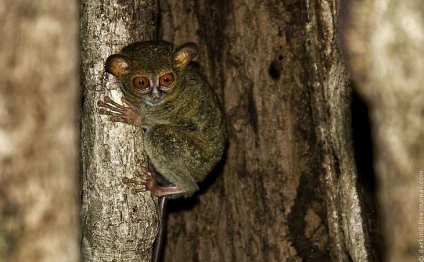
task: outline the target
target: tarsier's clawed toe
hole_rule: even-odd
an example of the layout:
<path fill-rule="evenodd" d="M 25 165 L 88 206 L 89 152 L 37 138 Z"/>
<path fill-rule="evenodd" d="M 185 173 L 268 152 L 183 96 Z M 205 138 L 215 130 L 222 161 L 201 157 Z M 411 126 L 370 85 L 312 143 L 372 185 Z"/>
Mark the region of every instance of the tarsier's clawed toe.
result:
<path fill-rule="evenodd" d="M 123 177 L 122 180 L 123 183 L 129 185 L 144 185 L 145 181 L 145 178 L 144 177 L 140 177 L 140 180 L 131 179 L 127 177 Z"/>
<path fill-rule="evenodd" d="M 144 181 L 146 181 L 147 178 L 151 176 L 151 175 L 146 173 L 136 172 L 135 175 L 137 177 Z"/>
<path fill-rule="evenodd" d="M 131 193 L 134 195 L 141 192 L 145 192 L 148 191 L 144 188 L 137 189 L 133 188 L 132 190 L 131 188 Z"/>
<path fill-rule="evenodd" d="M 136 172 L 135 177 L 136 175 L 137 179 L 131 179 L 127 177 L 123 177 L 122 179 L 122 183 L 126 185 L 133 186 L 142 186 L 139 188 L 133 188 L 131 189 L 131 193 L 135 195 L 136 194 L 142 192 L 150 191 L 151 187 L 151 176 L 147 174 L 143 174 L 138 172 Z"/>

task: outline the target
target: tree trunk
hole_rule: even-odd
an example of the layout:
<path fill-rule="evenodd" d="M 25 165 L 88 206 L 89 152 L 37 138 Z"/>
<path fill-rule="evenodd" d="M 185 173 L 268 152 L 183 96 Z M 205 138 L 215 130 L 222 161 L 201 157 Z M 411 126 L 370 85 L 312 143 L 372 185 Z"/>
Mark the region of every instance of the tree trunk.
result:
<path fill-rule="evenodd" d="M 0 2 L 0 63 L 2 70 L 0 70 L 0 261 L 79 261 L 79 242 L 77 196 L 77 105 L 76 101 L 78 89 L 78 29 L 78 6 L 73 1 L 17 0 L 8 0 Z"/>
<path fill-rule="evenodd" d="M 382 214 L 386 244 L 385 261 L 424 261 L 424 168 L 423 164 L 424 154 L 424 102 L 423 84 L 424 80 L 424 17 L 424 6 L 421 0 L 401 1 L 381 1 L 367 0 L 365 1 L 354 1 L 346 6 L 345 27 L 345 44 L 354 79 L 358 90 L 370 108 L 375 152 L 375 167 L 378 185 L 378 196 Z"/>
<path fill-rule="evenodd" d="M 82 121 L 82 153 L 83 161 L 82 194 L 83 258 L 88 261 L 148 261 L 151 254 L 152 245 L 157 233 L 158 220 L 156 208 L 157 200 L 151 197 L 150 193 L 131 195 L 129 187 L 123 184 L 121 179 L 125 176 L 132 177 L 136 171 L 145 172 L 147 168 L 142 142 L 142 134 L 139 130 L 128 125 L 113 123 L 106 117 L 99 115 L 96 103 L 106 95 L 119 102 L 122 95 L 114 78 L 104 72 L 104 64 L 107 57 L 112 54 L 119 52 L 122 48 L 130 43 L 137 41 L 155 39 L 157 28 L 158 7 L 156 1 L 121 1 L 103 1 L 85 0 L 82 4 L 81 44 L 82 52 L 82 82 L 84 87 Z"/>
<path fill-rule="evenodd" d="M 161 37 L 179 44 L 188 41 L 196 41 L 201 49 L 198 59 L 212 85 L 224 104 L 229 132 L 229 144 L 225 161 L 203 185 L 204 191 L 194 200 L 172 201 L 169 208 L 174 211 L 168 221 L 168 237 L 165 261 L 378 261 L 380 257 L 373 215 L 365 201 L 370 195 L 358 180 L 352 148 L 350 110 L 351 91 L 348 76 L 340 52 L 338 41 L 338 4 L 334 1 L 271 1 L 249 0 L 219 1 L 189 1 L 161 0 Z"/>

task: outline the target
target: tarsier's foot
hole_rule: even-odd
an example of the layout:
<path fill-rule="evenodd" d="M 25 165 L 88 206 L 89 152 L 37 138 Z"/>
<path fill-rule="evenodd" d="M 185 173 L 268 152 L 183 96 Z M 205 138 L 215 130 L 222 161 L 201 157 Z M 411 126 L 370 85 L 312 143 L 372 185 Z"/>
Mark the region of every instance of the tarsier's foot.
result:
<path fill-rule="evenodd" d="M 123 183 L 131 186 L 136 185 L 138 185 L 142 187 L 140 188 L 133 188 L 131 191 L 132 194 L 136 194 L 140 192 L 150 191 L 154 194 L 156 193 L 154 193 L 159 187 L 157 183 L 151 174 L 144 174 L 144 175 L 138 172 L 134 175 L 140 179 L 132 179 L 125 177 L 124 177 L 122 181 Z"/>
<path fill-rule="evenodd" d="M 131 191 L 132 194 L 136 194 L 140 192 L 150 191 L 152 194 L 158 197 L 162 197 L 168 195 L 172 195 L 184 193 L 186 192 L 182 190 L 179 187 L 175 186 L 165 187 L 159 186 L 154 178 L 151 174 L 147 174 L 143 175 L 139 173 L 136 173 L 136 178 L 137 176 L 140 180 L 131 179 L 126 177 L 123 178 L 123 183 L 129 185 L 138 185 L 142 187 L 140 188 L 133 188 Z"/>
<path fill-rule="evenodd" d="M 121 105 L 115 102 L 107 96 L 105 96 L 104 101 L 100 100 L 97 103 L 97 105 L 102 108 L 98 111 L 101 114 L 110 116 L 110 120 L 114 122 L 120 122 L 129 124 L 137 126 L 142 124 L 142 118 L 136 107 L 135 107 L 127 100 L 123 96 L 121 99 L 122 103 L 128 105 L 128 106 Z"/>

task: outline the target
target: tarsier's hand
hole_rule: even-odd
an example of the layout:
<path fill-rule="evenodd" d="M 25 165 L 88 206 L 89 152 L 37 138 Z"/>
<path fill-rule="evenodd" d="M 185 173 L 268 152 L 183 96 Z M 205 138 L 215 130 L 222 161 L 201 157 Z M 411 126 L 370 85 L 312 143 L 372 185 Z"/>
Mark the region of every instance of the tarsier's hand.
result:
<path fill-rule="evenodd" d="M 104 97 L 104 101 L 100 100 L 96 103 L 99 107 L 103 107 L 99 111 L 99 113 L 105 115 L 109 115 L 111 121 L 116 122 L 120 122 L 137 126 L 141 125 L 143 121 L 142 117 L 138 111 L 136 107 L 135 107 L 127 100 L 123 96 L 121 99 L 122 103 L 128 105 L 128 106 L 121 105 L 115 102 L 107 96 Z"/>

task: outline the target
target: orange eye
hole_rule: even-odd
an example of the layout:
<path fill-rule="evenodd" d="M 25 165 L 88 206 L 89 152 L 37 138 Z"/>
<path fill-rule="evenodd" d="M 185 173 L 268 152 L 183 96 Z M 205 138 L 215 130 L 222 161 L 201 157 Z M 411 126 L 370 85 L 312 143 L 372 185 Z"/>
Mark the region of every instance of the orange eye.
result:
<path fill-rule="evenodd" d="M 170 87 L 174 82 L 174 77 L 172 73 L 168 73 L 163 75 L 159 78 L 159 82 L 160 86 L 164 87 L 167 88 L 165 87 Z"/>
<path fill-rule="evenodd" d="M 137 89 L 144 90 L 150 87 L 149 79 L 147 77 L 141 76 L 137 76 L 139 77 L 135 77 L 132 82 L 133 86 L 137 88 Z"/>

